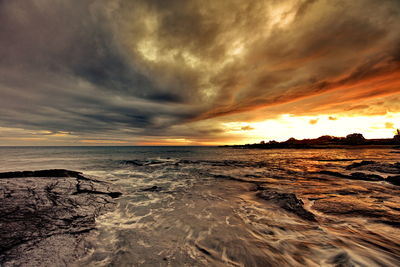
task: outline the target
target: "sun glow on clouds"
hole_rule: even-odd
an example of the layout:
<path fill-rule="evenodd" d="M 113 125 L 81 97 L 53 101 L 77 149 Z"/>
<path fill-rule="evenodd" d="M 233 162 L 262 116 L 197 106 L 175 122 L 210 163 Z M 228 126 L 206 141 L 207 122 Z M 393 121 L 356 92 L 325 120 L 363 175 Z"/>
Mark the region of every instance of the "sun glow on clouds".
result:
<path fill-rule="evenodd" d="M 273 1 L 129 0 L 63 1 L 41 0 L 37 1 L 3 1 L 0 7 L 0 128 L 0 145 L 204 145 L 237 144 L 262 140 L 317 137 L 324 134 L 343 136 L 353 132 L 361 132 L 366 137 L 390 137 L 398 125 L 400 110 L 400 70 L 399 37 L 400 2 L 396 0 L 381 1 L 367 0 L 291 0 Z"/>
<path fill-rule="evenodd" d="M 367 138 L 392 138 L 394 134 L 394 130 L 400 127 L 400 113 L 388 113 L 387 115 L 373 116 L 336 116 L 328 115 L 306 116 L 295 116 L 288 114 L 283 115 L 276 119 L 271 119 L 259 122 L 235 122 L 223 123 L 226 133 L 233 136 L 239 134 L 244 136 L 244 142 L 252 143 L 264 140 L 269 140 L 284 141 L 292 137 L 297 139 L 314 138 L 324 135 L 329 135 L 341 137 L 345 136 L 351 133 L 362 133 Z"/>
<path fill-rule="evenodd" d="M 293 3 L 289 3 L 285 2 L 287 3 L 282 3 L 271 9 L 269 14 L 271 19 L 271 26 L 276 26 L 282 28 L 289 25 L 294 19 L 296 14 L 295 10 L 293 8 Z M 301 3 L 297 0 L 297 4 Z"/>

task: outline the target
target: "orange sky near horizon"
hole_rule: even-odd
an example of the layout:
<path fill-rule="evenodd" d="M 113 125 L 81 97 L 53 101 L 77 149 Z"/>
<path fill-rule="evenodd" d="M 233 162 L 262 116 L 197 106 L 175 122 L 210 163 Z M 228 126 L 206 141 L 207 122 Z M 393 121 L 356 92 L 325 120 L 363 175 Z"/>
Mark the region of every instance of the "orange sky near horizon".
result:
<path fill-rule="evenodd" d="M 285 141 L 292 137 L 297 139 L 316 138 L 325 135 L 343 137 L 351 133 L 362 133 L 366 139 L 383 138 L 393 138 L 396 132 L 396 129 L 400 129 L 400 113 L 388 113 L 384 115 L 366 116 L 343 116 L 327 115 L 305 116 L 297 116 L 286 114 L 282 115 L 277 118 L 254 122 L 245 122 L 238 121 L 221 123 L 221 130 L 218 135 L 213 137 L 203 136 L 192 138 L 187 138 L 183 137 L 178 138 L 164 137 L 148 138 L 144 137 L 138 140 L 131 138 L 119 138 L 90 139 L 90 135 L 83 140 L 81 136 L 70 133 L 32 132 L 26 135 L 24 129 L 10 129 L 0 128 L 0 139 L 0 143 L 6 141 L 10 143 L 15 142 L 14 145 L 31 145 L 34 143 L 38 145 L 63 145 L 104 146 L 210 146 L 227 145 L 251 143 L 258 143 L 261 141 Z M 19 131 L 21 136 L 11 137 L 2 137 L 1 134 L 8 130 L 14 132 Z"/>

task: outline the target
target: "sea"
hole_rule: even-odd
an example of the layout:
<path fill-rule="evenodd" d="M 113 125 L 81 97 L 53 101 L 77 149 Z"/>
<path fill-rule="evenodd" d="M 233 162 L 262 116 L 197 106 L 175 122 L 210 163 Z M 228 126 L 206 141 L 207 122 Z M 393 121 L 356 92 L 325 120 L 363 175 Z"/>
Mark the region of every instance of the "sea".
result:
<path fill-rule="evenodd" d="M 348 165 L 363 161 L 374 161 L 385 167 L 400 161 L 400 153 L 391 149 L 242 149 L 222 147 L 0 147 L 0 172 L 51 169 L 65 169 L 79 171 L 85 176 L 108 182 L 124 194 L 116 200 L 116 209 L 96 218 L 96 231 L 87 242 L 86 254 L 70 266 L 400 266 L 400 187 L 381 181 L 362 181 L 329 175 L 327 171 L 349 175 Z M 285 203 L 287 195 L 295 195 L 306 209 L 316 217 L 315 222 L 305 219 L 292 212 Z M 270 201 L 258 197 L 262 189 L 284 198 Z M 364 173 L 387 177 L 396 174 L 368 169 Z"/>

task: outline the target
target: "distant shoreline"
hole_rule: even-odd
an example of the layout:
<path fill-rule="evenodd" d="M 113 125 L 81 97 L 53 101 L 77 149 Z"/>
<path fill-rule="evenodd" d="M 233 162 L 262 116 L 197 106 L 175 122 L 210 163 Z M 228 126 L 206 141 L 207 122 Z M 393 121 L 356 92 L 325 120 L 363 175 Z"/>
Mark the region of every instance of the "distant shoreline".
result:
<path fill-rule="evenodd" d="M 400 131 L 393 138 L 383 139 L 365 139 L 362 134 L 356 133 L 350 134 L 345 137 L 337 137 L 325 135 L 315 139 L 306 139 L 298 140 L 294 138 L 291 138 L 286 141 L 282 142 L 272 141 L 267 142 L 261 141 L 260 143 L 239 145 L 226 145 L 220 147 L 243 148 L 272 149 L 366 149 L 370 148 L 381 149 L 400 149 Z"/>
<path fill-rule="evenodd" d="M 400 149 L 400 145 L 336 145 L 330 146 L 326 145 L 326 146 L 321 145 L 307 146 L 276 146 L 272 147 L 264 146 L 260 146 L 256 144 L 251 144 L 249 145 L 228 145 L 218 146 L 221 147 L 235 148 L 242 149 L 248 149 L 246 148 L 255 149 L 373 149 L 371 148 L 378 149 Z"/>

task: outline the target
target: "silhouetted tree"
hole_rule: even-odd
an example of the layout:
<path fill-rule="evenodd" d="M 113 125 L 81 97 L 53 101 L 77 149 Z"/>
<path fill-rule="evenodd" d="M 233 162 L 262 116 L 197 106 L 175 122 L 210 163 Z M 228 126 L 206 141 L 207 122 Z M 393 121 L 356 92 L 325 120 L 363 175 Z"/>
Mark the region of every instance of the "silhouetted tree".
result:
<path fill-rule="evenodd" d="M 293 144 L 297 143 L 297 139 L 296 139 L 292 137 L 290 138 L 286 141 L 284 142 L 288 144 Z"/>
<path fill-rule="evenodd" d="M 346 136 L 346 141 L 348 144 L 355 145 L 363 144 L 365 143 L 365 139 L 362 134 L 358 133 L 354 133 Z"/>
<path fill-rule="evenodd" d="M 393 138 L 394 141 L 400 143 L 400 129 L 397 129 L 396 131 L 397 133 Z"/>
<path fill-rule="evenodd" d="M 316 139 L 316 142 L 319 143 L 328 143 L 332 142 L 333 138 L 334 137 L 327 135 L 323 135 L 325 136 L 322 136 Z"/>

